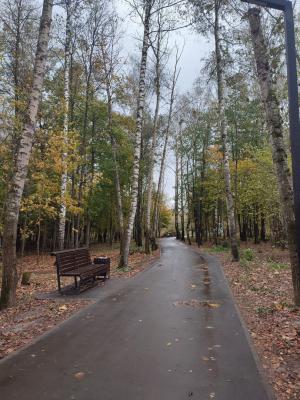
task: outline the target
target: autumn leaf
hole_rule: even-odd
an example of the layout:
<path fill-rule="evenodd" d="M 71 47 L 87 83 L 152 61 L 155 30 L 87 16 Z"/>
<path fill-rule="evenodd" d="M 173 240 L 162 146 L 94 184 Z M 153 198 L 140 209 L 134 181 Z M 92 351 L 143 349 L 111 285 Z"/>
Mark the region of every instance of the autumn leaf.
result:
<path fill-rule="evenodd" d="M 85 376 L 85 373 L 83 372 L 78 372 L 74 374 L 75 379 L 79 381 L 83 380 Z"/>

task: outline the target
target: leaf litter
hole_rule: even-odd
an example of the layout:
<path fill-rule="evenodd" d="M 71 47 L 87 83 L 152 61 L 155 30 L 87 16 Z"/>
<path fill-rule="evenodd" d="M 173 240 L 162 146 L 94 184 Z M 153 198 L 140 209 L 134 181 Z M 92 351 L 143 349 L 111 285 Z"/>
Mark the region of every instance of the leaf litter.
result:
<path fill-rule="evenodd" d="M 268 243 L 262 243 L 256 246 L 248 242 L 245 244 L 241 243 L 241 247 L 250 248 L 255 252 L 255 259 L 247 264 L 247 269 L 238 263 L 231 262 L 229 252 L 212 254 L 219 258 L 223 265 L 224 272 L 229 282 L 232 291 L 247 327 L 268 379 L 273 388 L 276 400 L 300 400 L 300 310 L 292 305 L 293 293 L 290 268 L 273 269 L 273 264 L 289 265 L 289 256 L 288 251 L 273 247 Z M 210 247 L 201 250 L 209 253 Z"/>

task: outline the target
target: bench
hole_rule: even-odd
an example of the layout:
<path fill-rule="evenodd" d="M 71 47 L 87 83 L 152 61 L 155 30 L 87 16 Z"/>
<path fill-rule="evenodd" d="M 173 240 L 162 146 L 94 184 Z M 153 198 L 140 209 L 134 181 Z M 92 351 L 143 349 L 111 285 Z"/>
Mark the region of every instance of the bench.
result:
<path fill-rule="evenodd" d="M 61 277 L 74 277 L 75 288 L 77 289 L 78 293 L 92 286 L 97 277 L 101 277 L 105 280 L 110 277 L 110 258 L 104 257 L 96 257 L 92 263 L 88 248 L 79 248 L 77 249 L 72 249 L 52 252 L 51 255 L 56 257 L 55 266 L 56 266 L 58 287 L 59 292 L 61 292 Z"/>

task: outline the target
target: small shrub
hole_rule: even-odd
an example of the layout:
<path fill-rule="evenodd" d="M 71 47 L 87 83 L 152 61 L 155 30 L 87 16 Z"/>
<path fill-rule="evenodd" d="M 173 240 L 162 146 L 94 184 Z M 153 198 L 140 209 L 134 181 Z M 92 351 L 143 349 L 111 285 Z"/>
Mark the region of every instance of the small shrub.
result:
<path fill-rule="evenodd" d="M 248 261 L 253 261 L 255 257 L 255 253 L 253 249 L 249 248 L 245 249 L 242 253 L 242 259 L 244 259 Z"/>
<path fill-rule="evenodd" d="M 240 262 L 240 266 L 245 269 L 249 269 L 249 263 L 247 259 L 243 258 L 241 258 L 239 264 Z"/>
<path fill-rule="evenodd" d="M 30 285 L 31 272 L 23 272 L 21 282 L 22 285 Z"/>
<path fill-rule="evenodd" d="M 222 247 L 228 249 L 229 249 L 230 245 L 231 244 L 227 241 L 223 241 L 221 244 Z"/>
<path fill-rule="evenodd" d="M 141 247 L 134 246 L 136 247 L 131 247 L 129 253 L 131 255 L 138 253 L 143 253 L 143 248 Z"/>

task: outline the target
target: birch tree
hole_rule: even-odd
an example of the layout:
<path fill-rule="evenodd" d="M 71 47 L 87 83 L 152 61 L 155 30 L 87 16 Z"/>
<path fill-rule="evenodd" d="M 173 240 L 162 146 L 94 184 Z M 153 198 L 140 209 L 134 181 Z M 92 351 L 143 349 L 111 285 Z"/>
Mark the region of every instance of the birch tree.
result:
<path fill-rule="evenodd" d="M 151 141 L 149 159 L 149 172 L 147 186 L 148 184 L 147 191 L 146 214 L 145 229 L 145 251 L 147 255 L 151 252 L 150 243 L 152 239 L 153 233 L 151 229 L 151 212 L 152 208 L 153 186 L 154 160 L 155 162 L 155 152 L 157 141 L 157 135 L 159 120 L 159 116 L 161 96 L 161 78 L 162 68 L 161 64 L 162 52 L 161 46 L 162 46 L 161 18 L 161 14 L 158 12 L 158 28 L 156 46 L 152 46 L 156 61 L 155 64 L 155 80 L 154 78 L 155 86 L 156 102 L 154 115 Z"/>
<path fill-rule="evenodd" d="M 275 167 L 281 201 L 281 208 L 284 221 L 284 226 L 287 235 L 291 266 L 294 291 L 294 300 L 296 305 L 300 306 L 300 262 L 298 258 L 297 249 L 295 239 L 295 218 L 293 198 L 293 190 L 290 171 L 287 159 L 287 151 L 284 141 L 284 133 L 283 122 L 281 117 L 280 108 L 275 85 L 272 78 L 272 72 L 269 59 L 270 55 L 263 32 L 260 15 L 260 10 L 257 8 L 250 8 L 247 14 L 249 22 L 258 78 L 260 87 L 261 94 L 265 109 L 267 125 L 269 130 L 271 140 L 273 163 Z"/>
<path fill-rule="evenodd" d="M 224 173 L 226 194 L 227 215 L 228 219 L 231 245 L 231 250 L 233 261 L 239 261 L 239 252 L 236 233 L 235 213 L 233 196 L 231 186 L 231 175 L 229 161 L 229 155 L 228 132 L 225 110 L 224 87 L 224 62 L 222 58 L 220 24 L 220 9 L 222 0 L 215 0 L 214 7 L 215 18 L 214 25 L 215 51 L 217 79 L 218 101 L 219 127 L 222 144 Z"/>
<path fill-rule="evenodd" d="M 58 235 L 59 247 L 61 250 L 64 248 L 65 234 L 66 212 L 66 201 L 65 197 L 66 195 L 68 175 L 67 156 L 68 137 L 69 127 L 69 112 L 70 90 L 70 71 L 71 51 L 72 29 L 71 21 L 72 11 L 72 0 L 65 0 L 66 19 L 65 32 L 65 41 L 64 64 L 64 94 L 63 105 L 64 109 L 63 130 L 63 140 L 62 163 L 61 190 L 61 204 L 59 216 L 59 222 Z"/>
<path fill-rule="evenodd" d="M 149 39 L 150 31 L 150 21 L 152 8 L 155 0 L 145 0 L 144 5 L 143 30 L 143 38 L 141 59 L 139 71 L 139 86 L 137 103 L 136 126 L 134 150 L 134 155 L 131 192 L 130 211 L 126 230 L 124 234 L 123 247 L 120 259 L 119 267 L 128 267 L 128 259 L 131 239 L 137 203 L 138 187 L 139 176 L 140 152 L 142 131 L 143 115 L 145 99 L 145 82 L 147 63 L 148 52 L 150 43 Z"/>
<path fill-rule="evenodd" d="M 14 174 L 11 180 L 5 206 L 4 221 L 3 244 L 3 262 L 2 285 L 0 304 L 1 302 L 1 308 L 11 306 L 15 303 L 16 297 L 16 290 L 18 278 L 17 269 L 16 246 L 18 220 L 20 208 L 20 204 L 24 188 L 28 167 L 36 126 L 37 114 L 43 86 L 43 80 L 45 71 L 50 29 L 52 18 L 53 0 L 44 0 L 35 59 L 32 84 L 30 92 L 27 112 L 18 150 L 15 162 Z"/>
<path fill-rule="evenodd" d="M 179 222 L 179 149 L 178 138 L 176 135 L 175 142 L 175 188 L 174 211 L 175 223 L 176 239 L 178 240 L 180 239 Z"/>
<path fill-rule="evenodd" d="M 153 227 L 152 229 L 155 236 L 158 229 L 159 217 L 159 212 L 160 198 L 162 193 L 163 179 L 165 168 L 167 150 L 170 136 L 171 132 L 171 126 L 172 122 L 173 114 L 174 103 L 176 95 L 176 86 L 180 73 L 179 63 L 180 59 L 180 55 L 177 48 L 176 53 L 173 73 L 172 76 L 170 91 L 170 99 L 167 120 L 166 127 L 164 133 L 164 141 L 163 148 L 160 165 L 158 182 L 153 214 Z M 153 239 L 153 247 L 156 247 L 155 241 L 155 237 Z"/>

